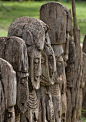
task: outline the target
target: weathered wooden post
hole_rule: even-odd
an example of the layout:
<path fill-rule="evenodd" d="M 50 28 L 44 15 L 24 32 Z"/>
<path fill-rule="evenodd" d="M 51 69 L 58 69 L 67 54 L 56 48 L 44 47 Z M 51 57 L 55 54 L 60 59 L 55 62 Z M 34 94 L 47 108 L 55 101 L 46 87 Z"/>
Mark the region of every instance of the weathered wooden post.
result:
<path fill-rule="evenodd" d="M 20 120 L 20 112 L 21 114 L 24 113 L 26 111 L 28 98 L 29 97 L 28 93 L 29 95 L 28 80 L 28 75 L 29 77 L 28 70 L 28 64 L 27 49 L 24 41 L 21 39 L 17 37 L 4 37 L 0 38 L 0 57 L 1 57 L 10 63 L 13 67 L 16 72 L 17 82 L 17 100 L 16 98 L 17 102 L 15 108 L 15 110 L 16 122 L 18 121 L 19 122 Z"/>
<path fill-rule="evenodd" d="M 72 122 L 76 122 L 77 110 L 79 99 L 80 84 L 81 78 L 81 74 L 82 70 L 81 65 L 81 54 L 80 39 L 80 30 L 78 26 L 77 25 L 76 13 L 75 4 L 75 0 L 72 0 L 72 9 L 73 15 L 74 29 L 74 34 L 73 32 L 74 36 L 74 40 L 76 49 L 76 59 L 74 65 L 74 82 L 72 92 L 72 108 L 73 112 L 72 110 L 73 115 L 72 118 Z"/>
<path fill-rule="evenodd" d="M 15 71 L 13 69 L 12 65 L 5 60 L 1 58 L 0 59 L 0 122 L 15 122 L 15 112 L 14 107 L 16 104 L 16 90 L 17 86 L 16 75 Z"/>
<path fill-rule="evenodd" d="M 67 104 L 66 97 L 66 82 L 65 69 L 65 65 L 68 58 L 68 53 L 69 37 L 69 32 L 71 36 L 71 32 L 72 22 L 70 11 L 64 6 L 57 2 L 52 2 L 45 4 L 41 7 L 40 12 L 40 19 L 46 23 L 49 27 L 49 35 L 51 43 L 55 53 L 57 68 L 57 73 L 55 73 L 55 80 L 54 78 L 55 84 L 51 86 L 52 91 L 53 101 L 55 117 L 55 120 L 61 122 L 59 121 L 64 121 L 66 122 L 66 116 L 67 106 L 66 102 Z M 60 87 L 59 83 L 62 84 L 62 89 L 61 87 L 62 93 L 62 97 L 61 94 Z M 56 96 L 54 96 L 54 91 L 56 92 Z M 63 47 L 64 44 L 64 49 Z M 58 103 L 57 105 L 55 104 Z M 62 56 L 63 54 L 63 58 Z M 61 108 L 62 106 L 62 110 Z"/>
<path fill-rule="evenodd" d="M 40 91 L 40 95 L 38 92 L 38 96 L 40 96 L 39 99 L 39 108 L 40 106 L 39 115 L 39 122 L 51 121 L 53 122 L 55 121 L 54 114 L 54 108 L 52 98 L 51 86 L 54 84 L 53 77 L 54 79 L 54 73 L 56 70 L 56 64 L 54 52 L 51 46 L 49 38 L 47 38 L 46 37 L 45 47 L 44 45 L 44 50 L 42 52 L 42 71 L 41 82 L 41 86 L 39 90 Z M 48 37 L 48 35 L 46 36 Z"/>
<path fill-rule="evenodd" d="M 36 121 L 38 120 L 39 106 L 38 101 L 39 99 L 39 97 L 37 101 L 37 97 L 36 90 L 40 88 L 40 84 L 41 68 L 41 51 L 44 49 L 44 45 L 46 45 L 45 40 L 46 40 L 45 37 L 45 33 L 47 33 L 47 30 L 48 28 L 46 24 L 40 20 L 34 18 L 26 17 L 22 17 L 17 19 L 11 24 L 11 26 L 9 28 L 8 36 L 13 36 L 11 35 L 17 36 L 21 38 L 23 38 L 26 43 L 27 46 L 28 60 L 30 68 L 29 71 L 30 74 L 29 79 L 29 85 L 31 85 L 31 87 L 29 91 L 29 95 L 28 108 L 27 107 L 28 111 L 28 112 L 26 113 L 25 118 L 29 120 L 31 122 Z M 21 121 L 25 121 L 25 119 L 21 119 Z M 47 38 L 48 38 L 47 34 L 46 37 Z M 33 102 L 32 100 L 31 98 L 33 98 Z M 49 45 L 48 42 L 47 45 Z M 26 114 L 28 113 L 29 113 L 28 115 Z"/>
<path fill-rule="evenodd" d="M 72 38 L 70 36 L 69 41 L 69 54 L 67 64 L 66 70 L 67 84 L 67 92 L 66 90 L 67 98 L 67 122 L 72 122 L 71 118 L 72 120 L 72 98 L 73 100 L 72 95 L 72 90 L 74 86 L 73 87 L 74 83 L 74 72 L 75 74 L 74 70 L 75 56 L 75 44 Z"/>
<path fill-rule="evenodd" d="M 83 60 L 82 73 L 82 80 L 83 92 L 82 90 L 83 93 L 83 97 L 82 95 L 83 99 L 82 97 L 83 100 L 82 107 L 85 111 L 86 110 L 86 35 L 85 35 L 83 43 L 83 50 L 82 48 L 83 52 Z M 82 112 L 84 113 L 82 113 L 85 118 L 86 116 L 86 111 Z"/>

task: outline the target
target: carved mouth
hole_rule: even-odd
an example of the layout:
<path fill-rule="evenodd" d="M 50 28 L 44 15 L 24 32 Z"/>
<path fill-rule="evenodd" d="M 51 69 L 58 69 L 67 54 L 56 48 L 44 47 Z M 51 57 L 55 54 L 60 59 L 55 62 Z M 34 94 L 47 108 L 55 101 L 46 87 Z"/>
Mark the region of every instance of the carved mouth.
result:
<path fill-rule="evenodd" d="M 27 109 L 27 105 L 26 107 L 25 103 L 21 103 L 20 110 L 22 113 L 25 113 Z"/>
<path fill-rule="evenodd" d="M 51 73 L 50 77 L 51 79 L 54 75 L 54 73 Z"/>
<path fill-rule="evenodd" d="M 56 78 L 55 82 L 56 80 L 56 83 L 61 83 L 62 81 L 62 76 L 58 76 L 60 77 Z"/>
<path fill-rule="evenodd" d="M 35 89 L 39 89 L 40 87 L 40 77 L 38 75 L 34 80 L 34 81 L 33 85 Z"/>

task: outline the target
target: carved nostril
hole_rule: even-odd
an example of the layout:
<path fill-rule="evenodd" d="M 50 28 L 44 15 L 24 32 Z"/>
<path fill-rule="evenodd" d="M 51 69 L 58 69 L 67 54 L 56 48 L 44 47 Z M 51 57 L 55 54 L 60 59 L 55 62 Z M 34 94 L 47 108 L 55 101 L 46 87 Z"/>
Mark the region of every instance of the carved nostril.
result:
<path fill-rule="evenodd" d="M 21 103 L 22 106 L 24 106 L 24 103 Z"/>
<path fill-rule="evenodd" d="M 55 72 L 52 72 L 52 76 L 54 73 Z"/>
<path fill-rule="evenodd" d="M 52 71 L 50 76 L 51 78 L 54 74 L 54 71 L 53 73 Z"/>

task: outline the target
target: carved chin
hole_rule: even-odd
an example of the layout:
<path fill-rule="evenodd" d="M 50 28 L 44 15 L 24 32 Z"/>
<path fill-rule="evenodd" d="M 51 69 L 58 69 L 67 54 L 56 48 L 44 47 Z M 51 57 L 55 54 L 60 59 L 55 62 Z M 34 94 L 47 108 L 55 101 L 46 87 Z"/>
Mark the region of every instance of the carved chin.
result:
<path fill-rule="evenodd" d="M 33 85 L 35 89 L 39 89 L 40 87 L 40 78 L 36 79 L 35 78 Z"/>
<path fill-rule="evenodd" d="M 60 77 L 56 78 L 56 83 L 61 83 L 62 81 L 62 76 L 58 76 Z"/>
<path fill-rule="evenodd" d="M 54 75 L 54 73 L 50 75 L 51 80 L 52 79 Z"/>
<path fill-rule="evenodd" d="M 23 113 L 25 113 L 27 109 L 25 108 L 27 108 L 26 105 L 21 104 L 20 107 L 20 111 Z"/>

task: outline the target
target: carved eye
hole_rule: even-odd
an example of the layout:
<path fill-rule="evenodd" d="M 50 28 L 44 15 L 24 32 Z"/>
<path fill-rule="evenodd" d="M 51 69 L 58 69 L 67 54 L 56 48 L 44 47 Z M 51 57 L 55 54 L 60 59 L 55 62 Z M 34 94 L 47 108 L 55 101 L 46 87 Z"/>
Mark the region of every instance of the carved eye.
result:
<path fill-rule="evenodd" d="M 63 62 L 58 61 L 60 62 L 57 62 L 57 66 L 60 67 L 62 63 Z"/>
<path fill-rule="evenodd" d="M 39 59 L 37 57 L 35 60 L 34 58 L 34 63 L 37 64 L 39 63 Z"/>
<path fill-rule="evenodd" d="M 44 64 L 45 62 L 46 61 L 42 59 L 41 62 L 41 64 Z"/>
<path fill-rule="evenodd" d="M 21 80 L 21 84 L 25 84 L 25 79 L 22 78 Z"/>
<path fill-rule="evenodd" d="M 52 58 L 52 55 L 49 55 L 49 60 L 52 60 L 53 56 Z"/>
<path fill-rule="evenodd" d="M 7 118 L 11 118 L 12 117 L 12 113 L 10 112 L 9 113 L 8 111 Z"/>

